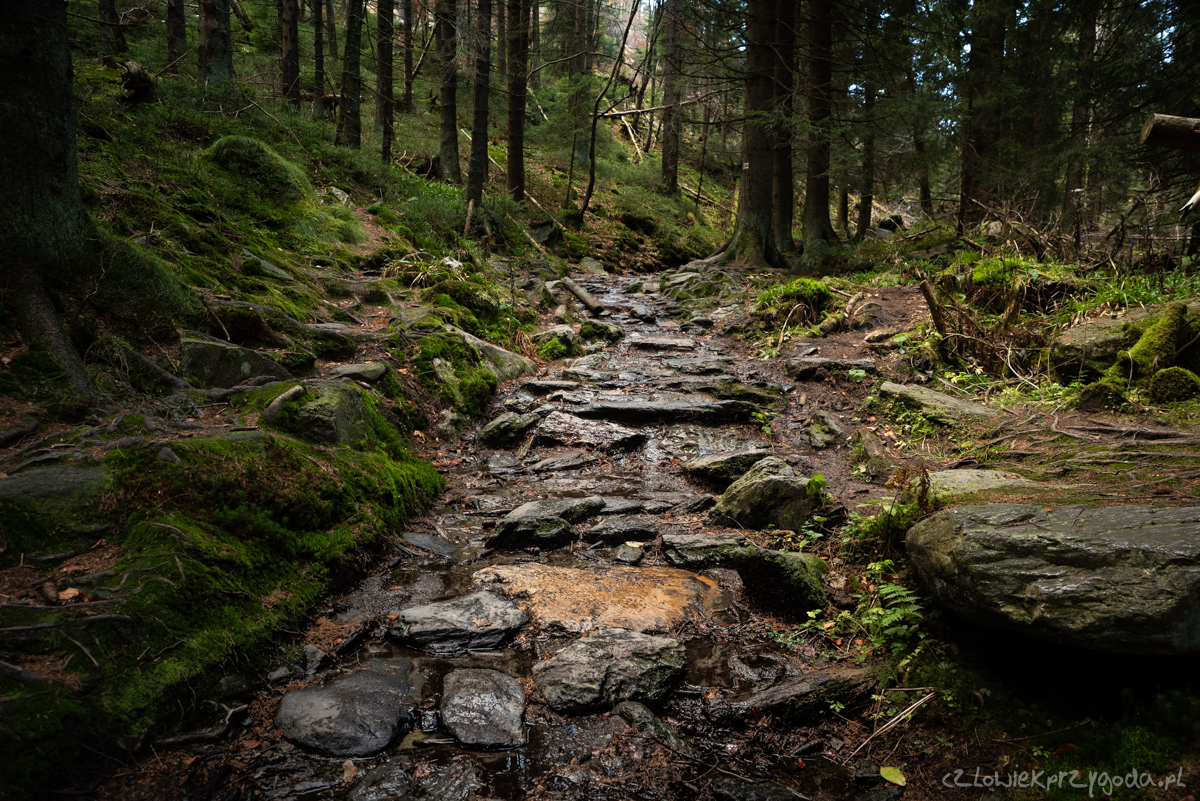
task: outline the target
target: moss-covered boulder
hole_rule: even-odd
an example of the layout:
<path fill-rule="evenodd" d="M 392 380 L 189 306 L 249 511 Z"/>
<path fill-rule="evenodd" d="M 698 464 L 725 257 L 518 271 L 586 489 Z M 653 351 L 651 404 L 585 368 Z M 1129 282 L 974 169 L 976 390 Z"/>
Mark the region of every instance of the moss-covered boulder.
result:
<path fill-rule="evenodd" d="M 746 473 L 753 465 L 772 455 L 769 448 L 748 448 L 732 452 L 710 454 L 699 456 L 681 465 L 682 471 L 692 476 L 703 480 L 723 489 L 727 488 Z"/>
<path fill-rule="evenodd" d="M 300 200 L 312 195 L 312 186 L 304 172 L 297 166 L 286 160 L 264 143 L 254 138 L 239 136 L 227 136 L 219 139 L 204 153 L 205 157 L 254 186 L 262 197 L 288 201 Z"/>
<path fill-rule="evenodd" d="M 1144 332 L 1129 350 L 1120 352 L 1115 362 L 1106 374 L 1106 378 L 1135 380 L 1152 377 L 1157 371 L 1174 365 L 1179 350 L 1190 338 L 1190 329 L 1187 306 L 1181 302 L 1168 304 L 1164 311 Z"/>
<path fill-rule="evenodd" d="M 614 344 L 625 336 L 624 330 L 618 325 L 609 321 L 597 320 L 587 320 L 580 325 L 579 337 L 585 342 L 590 343 L 600 341 Z"/>
<path fill-rule="evenodd" d="M 309 438 L 337 445 L 351 447 L 360 445 L 372 437 L 373 431 L 369 409 L 362 389 L 353 383 L 318 380 L 307 381 L 305 386 L 311 397 L 298 408 L 294 425 Z"/>
<path fill-rule="evenodd" d="M 1200 377 L 1191 371 L 1181 367 L 1176 366 L 1157 371 L 1151 380 L 1150 389 L 1150 398 L 1157 403 L 1167 403 L 1192 399 L 1200 396 Z"/>
<path fill-rule="evenodd" d="M 107 480 L 103 466 L 53 466 L 40 469 L 30 469 L 0 480 L 0 538 L 12 553 L 33 552 L 53 545 L 74 546 L 76 538 L 89 532 L 107 518 L 101 514 L 100 503 Z"/>
<path fill-rule="evenodd" d="M 761 460 L 727 489 L 709 514 L 709 518 L 714 524 L 756 529 L 772 526 L 778 529 L 799 530 L 810 522 L 820 499 L 808 492 L 809 479 L 796 476 L 791 467 L 778 457 L 768 457 Z"/>
<path fill-rule="evenodd" d="M 292 377 L 287 370 L 266 354 L 214 339 L 188 337 L 182 340 L 180 346 L 180 366 L 184 374 L 210 386 L 225 388 L 233 387 L 256 378 L 269 377 L 284 380 Z"/>
<path fill-rule="evenodd" d="M 825 608 L 828 602 L 821 579 L 829 570 L 824 560 L 814 554 L 754 548 L 741 558 L 738 570 L 749 597 L 757 603 L 779 613 L 802 619 L 808 611 Z"/>

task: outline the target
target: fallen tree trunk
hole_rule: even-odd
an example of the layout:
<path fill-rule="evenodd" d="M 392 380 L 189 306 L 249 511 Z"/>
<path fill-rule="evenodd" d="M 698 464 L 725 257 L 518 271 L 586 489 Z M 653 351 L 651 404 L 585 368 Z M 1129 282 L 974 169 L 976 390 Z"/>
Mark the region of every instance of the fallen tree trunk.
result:
<path fill-rule="evenodd" d="M 1143 127 L 1140 140 L 1144 145 L 1200 152 L 1200 119 L 1158 114 L 1152 114 Z"/>
<path fill-rule="evenodd" d="M 586 308 L 595 316 L 601 316 L 606 310 L 604 306 L 594 299 L 591 295 L 572 279 L 567 276 L 563 276 L 561 280 L 564 286 L 575 295 Z"/>

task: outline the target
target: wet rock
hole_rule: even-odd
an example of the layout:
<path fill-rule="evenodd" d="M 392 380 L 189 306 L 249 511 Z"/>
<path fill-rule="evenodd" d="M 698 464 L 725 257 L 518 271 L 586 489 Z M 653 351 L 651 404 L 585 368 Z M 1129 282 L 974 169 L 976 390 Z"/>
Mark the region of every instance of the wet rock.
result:
<path fill-rule="evenodd" d="M 536 413 L 518 414 L 511 412 L 504 412 L 485 425 L 478 433 L 477 440 L 482 447 L 491 448 L 500 448 L 509 446 L 521 440 L 531 428 L 539 422 L 540 418 Z"/>
<path fill-rule="evenodd" d="M 622 515 L 635 514 L 646 510 L 646 504 L 640 501 L 634 499 L 621 497 L 615 498 L 605 498 L 605 505 L 599 514 L 606 515 Z"/>
<path fill-rule="evenodd" d="M 459 335 L 478 352 L 484 364 L 497 378 L 501 382 L 512 380 L 525 375 L 537 373 L 538 367 L 532 360 L 480 339 L 453 326 L 446 326 L 446 330 Z"/>
<path fill-rule="evenodd" d="M 186 337 L 180 341 L 180 367 L 183 374 L 197 379 L 211 386 L 225 388 L 233 387 L 255 378 L 268 377 L 284 380 L 291 378 L 287 370 L 265 354 L 213 339 L 203 339 Z"/>
<path fill-rule="evenodd" d="M 289 682 L 300 675 L 295 668 L 288 666 L 279 666 L 270 671 L 267 676 L 267 683 L 272 686 Z"/>
<path fill-rule="evenodd" d="M 710 332 L 714 327 L 715 323 L 711 318 L 698 316 L 689 319 L 681 325 L 681 330 L 686 333 L 698 334 Z"/>
<path fill-rule="evenodd" d="M 557 391 L 571 391 L 579 388 L 578 382 L 570 381 L 536 380 L 530 380 L 522 383 L 521 388 L 534 395 L 541 396 Z"/>
<path fill-rule="evenodd" d="M 305 388 L 316 397 L 300 407 L 296 414 L 297 425 L 310 437 L 333 444 L 345 446 L 355 446 L 371 438 L 373 434 L 362 389 L 353 383 L 318 380 L 305 382 Z"/>
<path fill-rule="evenodd" d="M 630 316 L 640 321 L 651 323 L 655 322 L 657 318 L 656 313 L 647 306 L 639 304 L 634 306 L 630 311 Z"/>
<path fill-rule="evenodd" d="M 527 616 L 514 604 L 490 592 L 478 592 L 461 598 L 432 603 L 403 610 L 395 621 L 390 631 L 391 636 L 409 645 L 440 655 L 461 653 L 474 650 L 492 650 L 500 647 L 516 631 L 528 621 Z"/>
<path fill-rule="evenodd" d="M 219 683 L 219 688 L 222 698 L 227 700 L 242 698 L 253 694 L 254 689 L 250 682 L 244 675 L 238 674 L 233 674 L 222 677 Z"/>
<path fill-rule="evenodd" d="M 826 608 L 828 601 L 821 579 L 829 570 L 823 559 L 813 554 L 779 551 L 755 547 L 746 550 L 737 563 L 738 571 L 748 596 L 758 604 L 786 616 L 802 619 L 808 611 Z"/>
<path fill-rule="evenodd" d="M 937 513 L 909 529 L 906 540 L 909 557 L 929 595 L 940 605 L 979 625 L 1011 629 L 1069 645 L 1107 652 L 1162 655 L 1200 653 L 1200 552 L 1200 507 L 1169 508 L 1148 506 L 1093 508 L 1066 506 L 1047 511 L 1023 504 L 990 504 L 962 507 Z"/>
<path fill-rule="evenodd" d="M 528 467 L 528 472 L 537 473 L 553 472 L 580 468 L 594 461 L 584 450 L 572 450 L 561 454 L 544 459 Z"/>
<path fill-rule="evenodd" d="M 745 556 L 748 550 L 747 540 L 740 534 L 670 533 L 663 535 L 663 548 L 667 561 L 676 566 L 693 568 L 704 567 L 714 567 L 732 563 Z"/>
<path fill-rule="evenodd" d="M 695 341 L 689 338 L 669 337 L 646 337 L 630 340 L 630 345 L 634 348 L 641 350 L 658 351 L 676 351 L 687 352 L 694 351 L 696 347 Z"/>
<path fill-rule="evenodd" d="M 820 410 L 814 413 L 806 433 L 813 448 L 818 450 L 822 450 L 835 444 L 839 438 L 845 436 L 845 431 L 835 416 L 826 411 Z"/>
<path fill-rule="evenodd" d="M 369 669 L 354 673 L 336 682 L 292 691 L 282 699 L 275 722 L 288 740 L 309 750 L 332 757 L 362 757 L 375 755 L 385 749 L 398 733 L 413 705 L 414 687 L 410 679 L 412 664 L 407 660 L 387 660 L 391 665 L 380 664 L 385 660 L 375 660 Z"/>
<path fill-rule="evenodd" d="M 717 500 L 715 497 L 707 495 L 698 495 L 681 502 L 670 509 L 671 513 L 677 515 L 696 514 L 701 513 L 710 509 L 716 504 Z"/>
<path fill-rule="evenodd" d="M 534 678 L 550 706 L 559 712 L 576 713 L 612 706 L 626 700 L 653 702 L 662 698 L 681 678 L 686 667 L 686 654 L 683 645 L 673 639 L 648 635 L 629 630 L 609 628 L 597 631 L 571 644 L 554 656 L 536 665 L 533 671 Z"/>
<path fill-rule="evenodd" d="M 732 700 L 731 707 L 735 715 L 744 715 L 754 710 L 791 721 L 812 719 L 827 711 L 832 703 L 850 707 L 868 698 L 876 683 L 874 669 L 861 667 L 832 667 L 815 673 L 784 678 L 772 687 Z"/>
<path fill-rule="evenodd" d="M 331 378 L 348 378 L 369 383 L 374 383 L 383 377 L 387 371 L 387 366 L 382 363 L 364 363 L 360 364 L 350 364 L 334 367 L 330 372 Z"/>
<path fill-rule="evenodd" d="M 584 445 L 605 449 L 632 447 L 642 442 L 646 437 L 645 433 L 601 420 L 587 420 L 572 414 L 555 411 L 547 415 L 537 429 L 538 439 L 569 445 Z"/>
<path fill-rule="evenodd" d="M 580 267 L 584 269 L 588 274 L 599 275 L 606 275 L 608 274 L 601 262 L 591 257 L 584 257 L 580 262 Z"/>
<path fill-rule="evenodd" d="M 799 530 L 811 521 L 817 499 L 808 493 L 808 479 L 796 476 L 790 466 L 777 457 L 767 457 L 757 463 L 725 491 L 709 514 L 709 519 L 716 524 L 756 529 L 772 526 L 778 529 Z"/>
<path fill-rule="evenodd" d="M 304 669 L 307 674 L 312 675 L 333 665 L 333 661 L 324 651 L 312 644 L 307 644 L 302 648 Z"/>
<path fill-rule="evenodd" d="M 650 540 L 658 537 L 658 525 L 655 518 L 647 516 L 611 516 L 603 519 L 596 525 L 586 530 L 582 535 L 585 542 L 603 541 L 609 543 L 633 540 Z"/>
<path fill-rule="evenodd" d="M 929 498 L 947 504 L 977 493 L 1010 489 L 1017 490 L 1028 489 L 1038 486 L 1035 482 L 1017 475 L 999 471 L 976 469 L 957 469 L 929 473 Z M 916 490 L 910 487 L 900 494 L 900 502 L 910 503 L 916 500 Z"/>
<path fill-rule="evenodd" d="M 584 418 L 643 423 L 687 421 L 709 423 L 750 420 L 759 409 L 757 405 L 742 401 L 715 401 L 699 399 L 695 400 L 659 400 L 600 401 L 573 408 L 574 415 Z"/>
<path fill-rule="evenodd" d="M 352 801 L 405 801 L 410 798 L 416 783 L 405 767 L 397 761 L 387 761 L 372 769 L 359 779 L 347 797 Z"/>
<path fill-rule="evenodd" d="M 1071 328 L 1054 339 L 1049 348 L 1049 370 L 1052 379 L 1061 384 L 1066 385 L 1078 380 L 1086 382 L 1097 380 L 1116 362 L 1119 352 L 1128 348 L 1135 343 L 1138 337 L 1136 331 L 1127 326 L 1129 319 L 1115 319 L 1099 318 Z"/>
<path fill-rule="evenodd" d="M 480 767 L 472 761 L 464 759 L 456 759 L 443 766 L 435 766 L 422 777 L 414 772 L 419 789 L 415 796 L 430 801 L 467 801 L 478 797 L 477 793 L 484 786 L 480 774 Z"/>
<path fill-rule="evenodd" d="M 402 534 L 404 541 L 408 544 L 430 552 L 442 557 L 451 557 L 459 551 L 458 546 L 451 542 L 438 536 L 426 533 L 409 531 Z"/>
<path fill-rule="evenodd" d="M 815 376 L 820 369 L 831 370 L 862 370 L 869 373 L 875 373 L 877 369 L 874 361 L 869 359 L 856 360 L 809 356 L 787 360 L 784 370 L 788 376 L 798 380 L 808 380 Z"/>
<path fill-rule="evenodd" d="M 581 324 L 579 335 L 586 342 L 590 343 L 600 341 L 610 343 L 615 343 L 624 337 L 625 331 L 618 325 L 609 321 L 588 320 Z"/>
<path fill-rule="evenodd" d="M 512 472 L 520 467 L 520 462 L 513 454 L 506 452 L 496 452 L 489 455 L 487 461 L 487 469 L 493 473 L 505 473 Z"/>
<path fill-rule="evenodd" d="M 504 595 L 522 607 L 535 626 L 550 634 L 576 634 L 598 628 L 611 627 L 646 632 L 669 632 L 693 614 L 709 615 L 724 607 L 721 589 L 712 579 L 683 570 L 656 566 L 630 567 L 616 566 L 593 569 L 566 568 L 533 563 L 491 566 L 473 574 L 476 586 Z"/>
<path fill-rule="evenodd" d="M 613 561 L 624 564 L 633 565 L 641 561 L 644 556 L 644 549 L 640 543 L 632 542 L 626 542 L 617 547 L 612 556 Z"/>
<path fill-rule="evenodd" d="M 594 495 L 584 498 L 550 499 L 526 503 L 512 511 L 498 522 L 495 534 L 488 540 L 488 547 L 503 549 L 520 549 L 529 547 L 552 548 L 567 544 L 575 538 L 571 524 L 582 521 L 599 513 L 604 508 L 605 500 Z"/>
<path fill-rule="evenodd" d="M 990 418 L 1000 414 L 999 410 L 988 408 L 973 402 L 952 397 L 923 387 L 911 385 L 900 385 L 886 381 L 879 386 L 879 394 L 886 397 L 895 397 L 918 406 L 928 415 L 939 422 L 950 424 L 963 417 L 982 419 Z"/>
<path fill-rule="evenodd" d="M 735 366 L 735 361 L 729 357 L 711 356 L 694 357 L 670 359 L 663 361 L 664 366 L 686 374 L 699 375 L 721 375 L 726 374 Z"/>
<path fill-rule="evenodd" d="M 578 353 L 582 346 L 582 341 L 579 335 L 572 326 L 563 324 L 554 326 L 534 334 L 532 338 L 533 343 L 538 346 L 543 346 L 556 339 L 563 345 L 567 347 L 570 353 Z"/>
<path fill-rule="evenodd" d="M 685 473 L 709 482 L 724 490 L 739 478 L 757 462 L 771 455 L 770 448 L 752 448 L 726 453 L 711 454 L 697 457 L 683 464 L 681 468 Z"/>
<path fill-rule="evenodd" d="M 662 720 L 643 704 L 636 701 L 626 701 L 617 705 L 613 710 L 642 735 L 661 742 L 673 751 L 686 757 L 699 760 L 701 755 L 698 749 L 672 731 Z"/>
<path fill-rule="evenodd" d="M 466 745 L 493 748 L 505 748 L 523 745 L 525 741 L 524 715 L 525 693 L 516 679 L 494 670 L 484 669 L 460 669 L 447 674 L 444 679 L 440 710 L 443 723 L 456 739 Z"/>

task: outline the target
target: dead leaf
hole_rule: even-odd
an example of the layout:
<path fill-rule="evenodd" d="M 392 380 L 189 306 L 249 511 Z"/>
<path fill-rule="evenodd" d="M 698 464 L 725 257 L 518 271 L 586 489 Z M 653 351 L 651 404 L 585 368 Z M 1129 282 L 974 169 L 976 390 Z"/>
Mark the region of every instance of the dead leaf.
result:
<path fill-rule="evenodd" d="M 906 786 L 906 778 L 902 771 L 896 767 L 888 766 L 880 769 L 880 774 L 883 779 L 893 785 L 902 786 Z"/>
<path fill-rule="evenodd" d="M 400 612 L 398 611 L 388 613 L 385 617 L 389 620 L 393 620 L 399 617 Z M 392 589 L 397 589 L 396 587 Z"/>
<path fill-rule="evenodd" d="M 80 564 L 68 564 L 60 568 L 62 573 L 70 574 L 86 572 L 88 568 L 84 565 Z"/>
<path fill-rule="evenodd" d="M 70 587 L 58 593 L 57 598 L 60 601 L 68 602 L 75 599 L 81 595 L 82 591 L 77 588 Z"/>
<path fill-rule="evenodd" d="M 357 774 L 357 767 L 349 758 L 343 762 L 343 773 L 342 780 L 344 784 L 352 780 Z"/>

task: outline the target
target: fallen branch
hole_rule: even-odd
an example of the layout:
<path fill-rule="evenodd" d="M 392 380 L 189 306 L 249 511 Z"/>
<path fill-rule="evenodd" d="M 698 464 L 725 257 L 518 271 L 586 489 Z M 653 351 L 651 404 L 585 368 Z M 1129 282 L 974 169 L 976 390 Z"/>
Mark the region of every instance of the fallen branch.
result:
<path fill-rule="evenodd" d="M 580 301 L 594 316 L 601 316 L 605 311 L 605 307 L 597 301 L 584 289 L 572 279 L 568 276 L 563 275 L 560 279 L 564 286 L 574 294 Z"/>
<path fill-rule="evenodd" d="M 230 707 L 221 705 L 226 711 L 226 716 L 222 725 L 213 729 L 187 733 L 157 741 L 159 746 L 165 748 L 177 748 L 197 742 L 211 742 L 221 739 L 231 728 L 233 716 L 248 709 L 247 705 L 242 705 Z M 215 702 L 208 701 L 215 706 Z"/>
<path fill-rule="evenodd" d="M 931 692 L 903 710 L 874 732 L 849 755 L 843 761 L 843 763 L 847 762 L 874 739 L 878 736 L 890 730 L 913 714 L 917 709 L 935 696 L 937 692 Z"/>
<path fill-rule="evenodd" d="M 0 677 L 27 682 L 32 682 L 51 681 L 48 679 L 38 675 L 18 666 L 6 662 L 0 661 Z"/>

